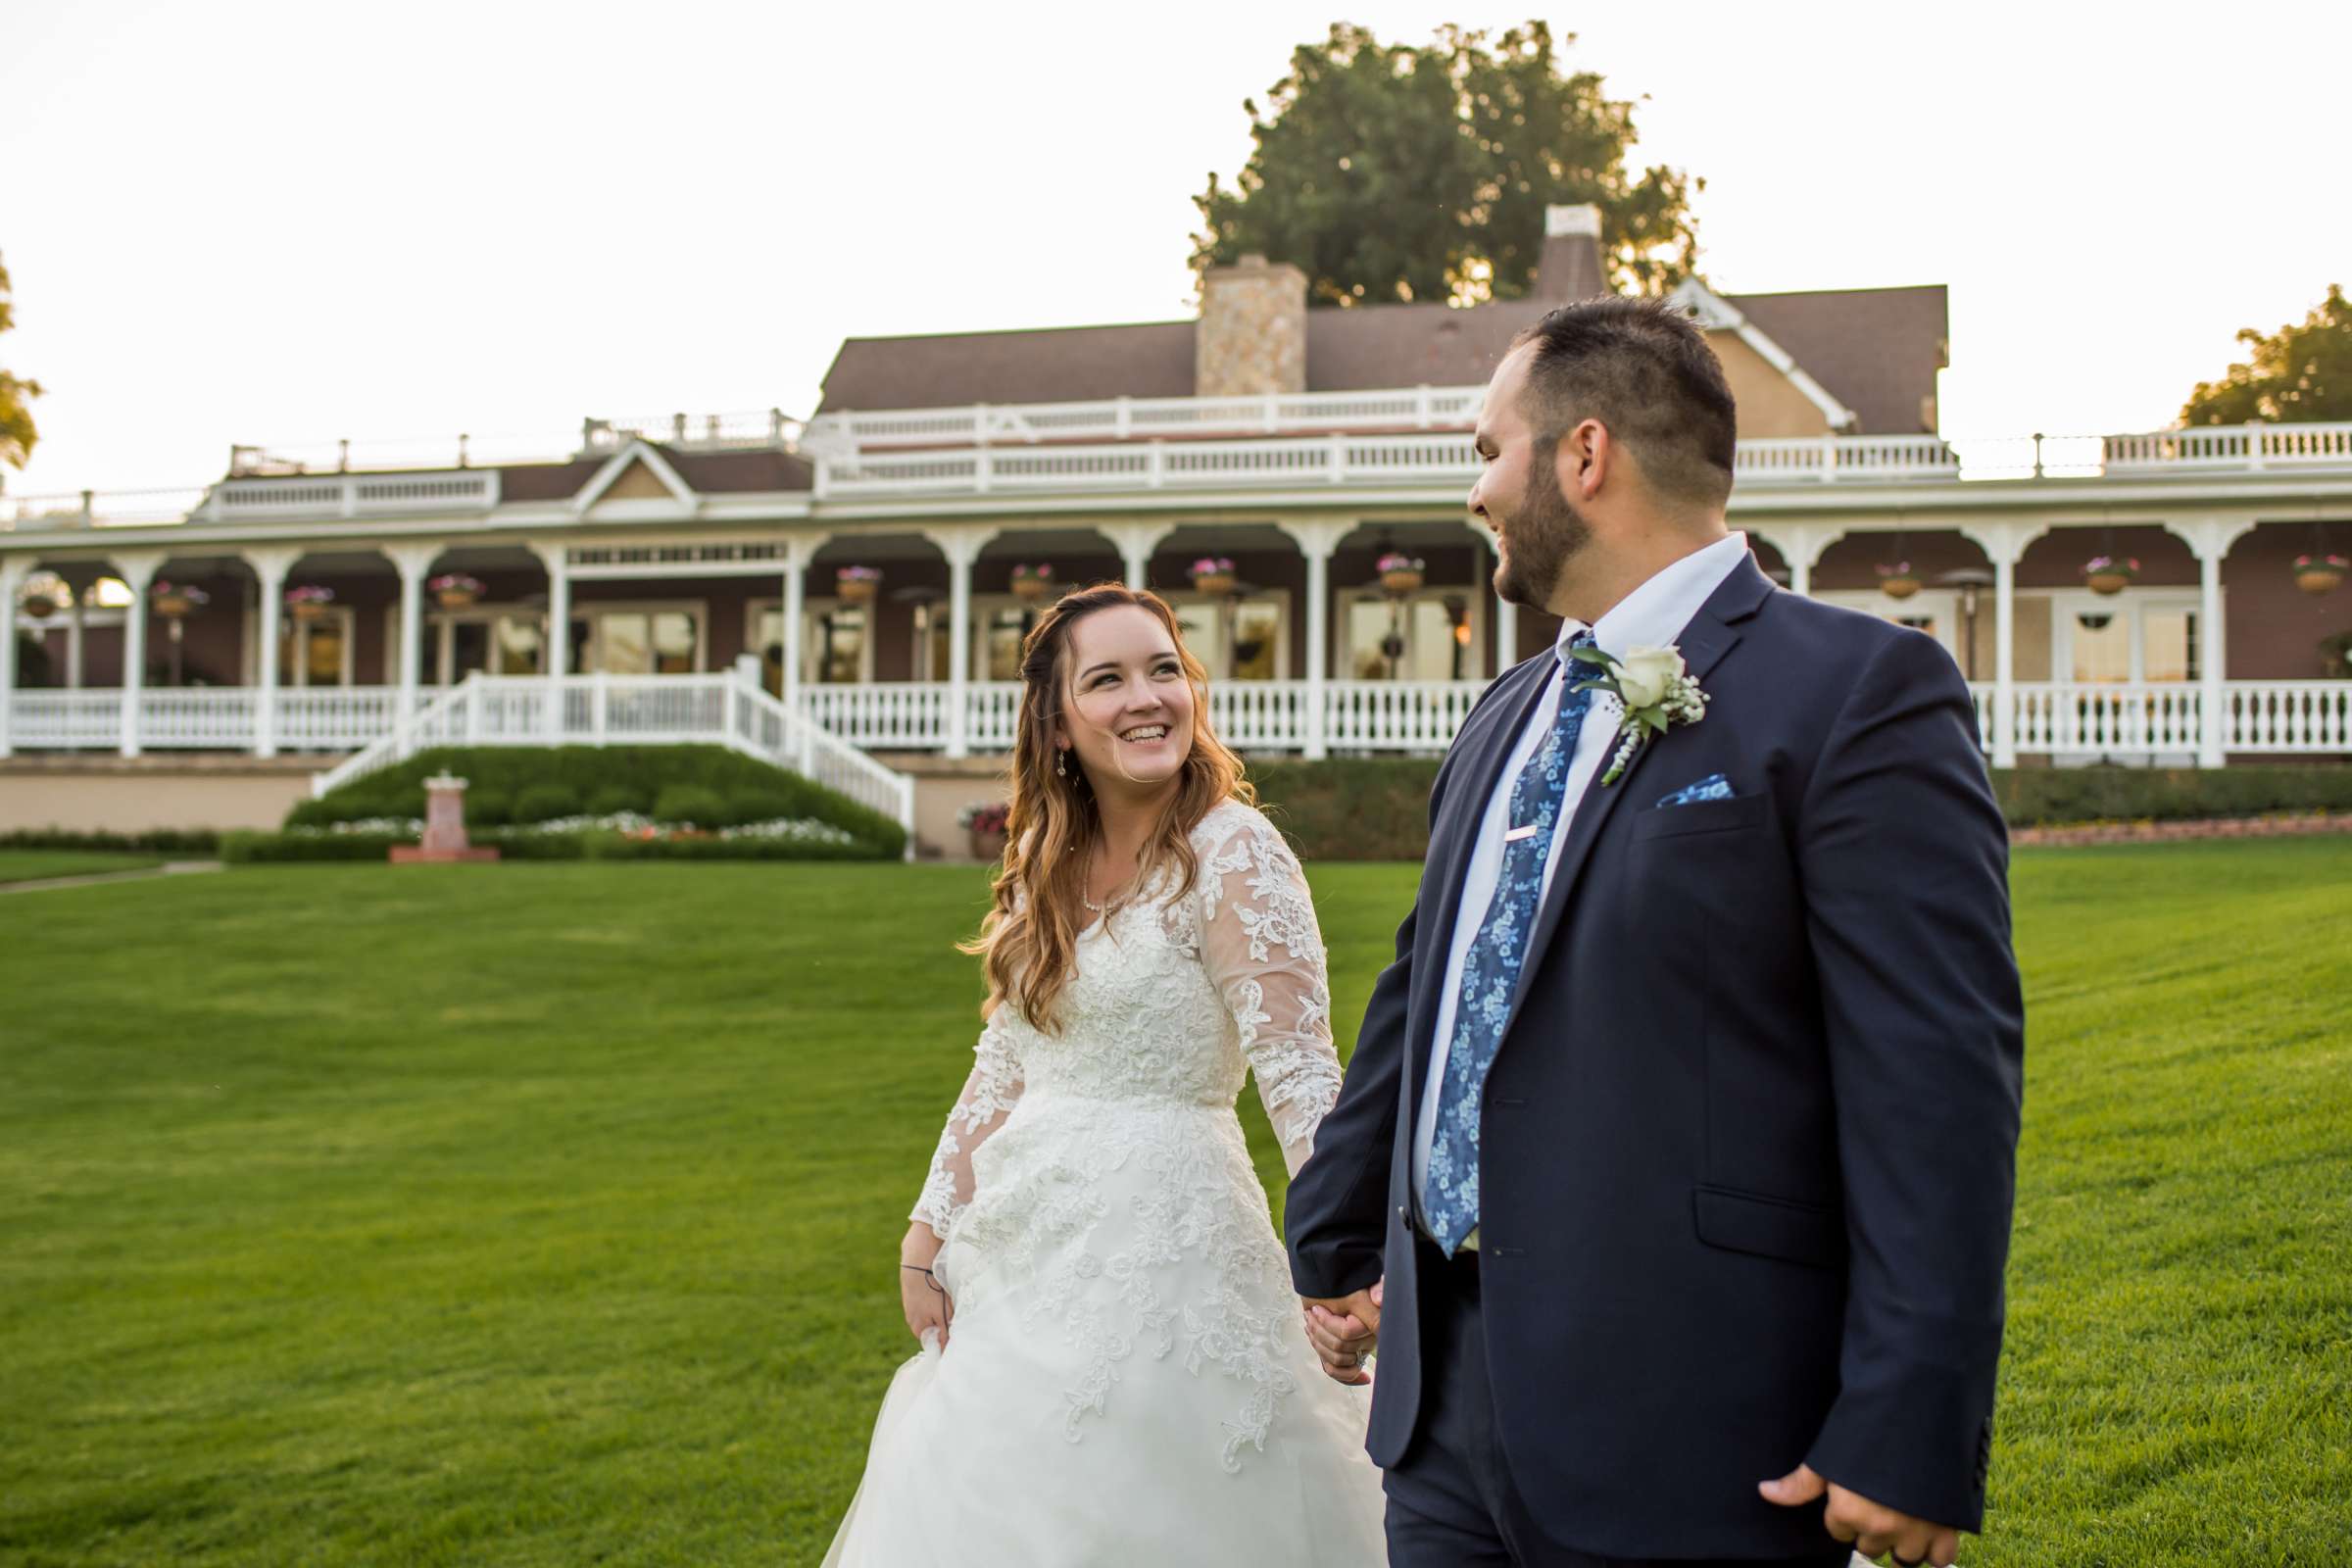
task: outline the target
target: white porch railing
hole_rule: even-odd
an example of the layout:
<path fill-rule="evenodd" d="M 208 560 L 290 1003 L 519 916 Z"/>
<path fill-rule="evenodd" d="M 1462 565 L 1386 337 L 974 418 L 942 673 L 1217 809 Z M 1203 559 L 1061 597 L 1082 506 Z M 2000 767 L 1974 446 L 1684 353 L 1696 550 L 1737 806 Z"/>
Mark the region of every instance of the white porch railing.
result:
<path fill-rule="evenodd" d="M 1158 435 L 1192 436 L 1224 432 L 1277 434 L 1299 431 L 1470 425 L 1483 405 L 1484 386 L 1415 387 L 1342 392 L 1066 402 L 820 415 L 808 422 L 805 444 L 812 451 L 825 450 L 1099 439 L 1122 440 Z"/>
<path fill-rule="evenodd" d="M 140 691 L 131 741 L 142 750 L 252 750 L 258 743 L 262 693 L 256 688 L 148 688 Z M 390 729 L 398 703 L 398 688 L 386 686 L 282 689 L 276 693 L 274 729 L 279 750 L 341 752 L 365 746 Z M 69 691 L 36 689 L 15 693 L 8 738 L 16 749 L 119 751 L 123 745 L 123 694 L 121 689 L 89 688 Z"/>
<path fill-rule="evenodd" d="M 2084 684 L 2020 682 L 2016 688 L 2017 750 L 2024 753 L 2072 754 L 2195 754 L 2203 743 L 2201 689 L 2193 683 Z"/>
<path fill-rule="evenodd" d="M 2352 682 L 2236 681 L 2225 682 L 2226 751 L 2241 753 L 2319 754 L 2352 752 Z"/>
<path fill-rule="evenodd" d="M 913 782 L 785 708 L 751 680 L 732 669 L 718 673 L 660 676 L 578 675 L 553 680 L 543 677 L 471 675 L 312 782 L 315 797 L 436 746 L 719 743 L 788 767 L 898 821 L 913 834 Z"/>

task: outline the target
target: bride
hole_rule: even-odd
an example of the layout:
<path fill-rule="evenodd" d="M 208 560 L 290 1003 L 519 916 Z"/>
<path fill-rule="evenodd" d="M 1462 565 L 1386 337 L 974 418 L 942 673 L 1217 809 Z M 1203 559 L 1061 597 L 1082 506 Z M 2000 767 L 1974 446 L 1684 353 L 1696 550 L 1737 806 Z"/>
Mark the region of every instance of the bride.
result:
<path fill-rule="evenodd" d="M 1323 950 L 1299 862 L 1250 801 L 1238 759 L 1209 732 L 1202 672 L 1165 604 L 1151 594 L 1106 584 L 1068 595 L 1047 612 L 1024 644 L 1006 859 L 979 941 L 990 997 L 973 1069 L 949 1118 L 903 1248 L 901 1277 L 907 1323 L 923 1346 L 885 1396 L 862 1483 L 825 1561 L 848 1568 L 1035 1568 L 1096 1564 L 1383 1565 L 1380 1476 L 1362 1450 L 1365 1395 L 1321 1374 L 1234 1107 L 1249 1069 L 1294 1174 L 1340 1089 Z"/>

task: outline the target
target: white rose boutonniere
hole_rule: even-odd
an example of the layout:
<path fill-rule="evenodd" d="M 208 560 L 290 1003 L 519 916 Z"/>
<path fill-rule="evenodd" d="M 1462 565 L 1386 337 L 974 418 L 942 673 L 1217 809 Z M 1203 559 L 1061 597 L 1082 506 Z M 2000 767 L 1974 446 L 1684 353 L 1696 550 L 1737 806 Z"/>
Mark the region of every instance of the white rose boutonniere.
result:
<path fill-rule="evenodd" d="M 1571 657 L 1601 671 L 1592 678 L 1576 684 L 1575 691 L 1604 691 L 1617 699 L 1622 709 L 1619 745 L 1600 780 L 1604 786 L 1615 784 L 1640 749 L 1654 735 L 1663 735 L 1671 726 L 1703 720 L 1709 697 L 1690 674 L 1677 647 L 1631 647 L 1621 660 L 1594 646 L 1574 649 Z"/>

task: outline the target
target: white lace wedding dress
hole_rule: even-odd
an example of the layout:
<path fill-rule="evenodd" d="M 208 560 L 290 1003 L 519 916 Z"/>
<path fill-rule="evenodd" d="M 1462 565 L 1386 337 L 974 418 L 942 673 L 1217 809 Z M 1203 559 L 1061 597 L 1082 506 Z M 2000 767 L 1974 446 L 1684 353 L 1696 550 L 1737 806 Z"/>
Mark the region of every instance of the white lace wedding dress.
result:
<path fill-rule="evenodd" d="M 1295 1173 L 1339 1090 L 1324 953 L 1300 866 L 1279 834 L 1255 809 L 1229 800 L 1192 833 L 1200 874 L 1182 899 L 1166 875 L 1080 937 L 1058 1036 L 1034 1030 L 1008 1002 L 988 1022 L 915 1211 L 946 1239 L 934 1269 L 956 1303 L 946 1350 L 927 1348 L 897 1374 L 877 1421 L 862 1484 L 825 1562 L 847 1568 L 1102 1568 L 1162 1564 L 1357 1568 L 1385 1564 L 1379 1474 L 1362 1450 L 1368 1396 L 1320 1374 L 1234 1105 L 1249 1069 Z"/>

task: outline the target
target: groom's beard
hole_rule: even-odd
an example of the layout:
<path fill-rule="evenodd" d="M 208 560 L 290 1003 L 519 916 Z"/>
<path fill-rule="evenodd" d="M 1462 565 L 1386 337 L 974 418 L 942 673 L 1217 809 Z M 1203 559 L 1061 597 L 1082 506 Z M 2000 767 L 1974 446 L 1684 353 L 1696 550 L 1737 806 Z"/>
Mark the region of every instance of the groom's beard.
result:
<path fill-rule="evenodd" d="M 1592 542 L 1592 530 L 1559 487 L 1553 462 L 1556 443 L 1539 442 L 1531 456 L 1529 476 L 1516 511 L 1507 527 L 1508 550 L 1496 571 L 1494 585 L 1498 597 L 1515 605 L 1546 610 L 1570 562 Z"/>

